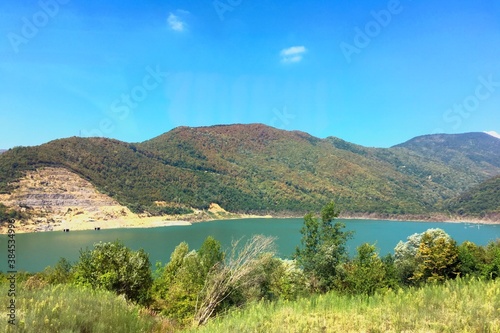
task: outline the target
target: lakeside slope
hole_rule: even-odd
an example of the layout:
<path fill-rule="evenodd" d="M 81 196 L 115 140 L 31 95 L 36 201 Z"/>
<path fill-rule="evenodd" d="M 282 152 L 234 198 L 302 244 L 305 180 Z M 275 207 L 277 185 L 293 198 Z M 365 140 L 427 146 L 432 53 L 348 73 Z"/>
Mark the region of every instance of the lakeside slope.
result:
<path fill-rule="evenodd" d="M 491 189 L 479 185 L 500 174 L 500 140 L 484 133 L 469 133 L 453 135 L 438 134 L 418 137 L 391 148 L 372 148 L 356 145 L 334 137 L 320 139 L 303 132 L 281 130 L 260 124 L 236 124 L 205 127 L 179 127 L 143 143 L 129 143 L 103 138 L 70 138 L 57 140 L 35 147 L 16 147 L 0 155 L 0 205 L 0 213 L 7 217 L 13 210 L 21 220 L 30 220 L 35 224 L 59 224 L 82 220 L 111 222 L 132 218 L 171 215 L 183 215 L 195 211 L 207 211 L 213 202 L 236 214 L 301 216 L 308 211 L 319 211 L 323 205 L 333 200 L 346 215 L 388 219 L 448 220 L 469 219 L 498 220 L 498 207 L 491 206 L 500 201 L 500 192 L 490 191 L 486 207 L 481 206 L 479 214 L 461 201 L 458 208 L 452 204 L 456 197 L 474 188 Z"/>

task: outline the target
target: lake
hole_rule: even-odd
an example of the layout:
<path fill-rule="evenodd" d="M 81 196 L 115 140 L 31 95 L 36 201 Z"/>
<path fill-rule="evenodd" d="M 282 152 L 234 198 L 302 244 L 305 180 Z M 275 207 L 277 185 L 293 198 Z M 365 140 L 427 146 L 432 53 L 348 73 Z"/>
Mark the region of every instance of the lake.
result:
<path fill-rule="evenodd" d="M 47 266 L 55 264 L 62 256 L 73 262 L 78 259 L 80 249 L 91 248 L 95 242 L 120 240 L 127 246 L 135 250 L 142 248 L 149 253 L 151 262 L 159 261 L 166 263 L 175 247 L 182 241 L 186 241 L 192 249 L 198 249 L 206 237 L 210 235 L 220 241 L 225 249 L 230 246 L 232 240 L 257 234 L 262 234 L 277 237 L 276 243 L 280 256 L 284 258 L 292 255 L 296 246 L 300 243 L 301 235 L 299 231 L 303 223 L 303 219 L 293 218 L 284 219 L 253 219 L 225 220 L 197 223 L 190 226 L 175 226 L 152 228 L 114 229 L 95 231 L 47 232 L 16 235 L 17 269 L 32 272 L 41 271 Z M 400 240 L 405 241 L 408 236 L 414 233 L 420 233 L 430 228 L 440 228 L 444 230 L 459 243 L 468 240 L 482 246 L 500 237 L 500 225 L 430 222 L 403 222 L 372 220 L 343 220 L 347 230 L 355 231 L 354 238 L 348 242 L 349 252 L 354 255 L 356 247 L 365 242 L 375 243 L 381 254 L 393 253 L 393 249 Z M 0 235 L 0 271 L 7 271 L 7 235 Z"/>

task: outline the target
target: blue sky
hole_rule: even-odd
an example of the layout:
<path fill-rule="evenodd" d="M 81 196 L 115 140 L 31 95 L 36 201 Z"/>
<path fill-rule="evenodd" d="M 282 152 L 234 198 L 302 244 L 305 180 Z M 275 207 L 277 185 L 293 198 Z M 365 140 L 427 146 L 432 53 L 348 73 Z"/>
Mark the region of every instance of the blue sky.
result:
<path fill-rule="evenodd" d="M 500 131 L 500 4 L 497 0 L 457 1 L 357 1 L 353 4 L 342 1 L 300 1 L 246 0 L 174 1 L 20 0 L 1 2 L 0 7 L 0 149 L 21 145 L 37 145 L 57 138 L 73 136 L 104 136 L 130 142 L 139 142 L 161 134 L 178 126 L 202 126 L 233 123 L 261 123 L 288 130 L 300 130 L 322 138 L 332 135 L 365 146 L 388 147 L 422 134 L 482 131 Z"/>

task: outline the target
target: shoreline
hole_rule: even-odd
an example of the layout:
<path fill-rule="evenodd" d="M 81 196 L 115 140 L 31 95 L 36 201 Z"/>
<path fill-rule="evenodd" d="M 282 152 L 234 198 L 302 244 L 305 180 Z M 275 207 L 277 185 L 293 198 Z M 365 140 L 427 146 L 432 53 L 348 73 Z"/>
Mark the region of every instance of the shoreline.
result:
<path fill-rule="evenodd" d="M 475 224 L 500 224 L 500 220 L 498 218 L 494 219 L 489 218 L 467 217 L 447 216 L 439 214 L 433 215 L 410 215 L 392 216 L 388 216 L 376 214 L 350 214 L 342 215 L 342 214 L 337 218 L 340 219 L 363 220 L 361 219 L 370 220 L 386 221 L 403 222 L 407 221 L 410 222 L 419 222 L 426 223 L 424 222 L 437 223 L 452 223 Z"/>
<path fill-rule="evenodd" d="M 96 227 L 100 230 L 117 229 L 150 228 L 176 226 L 189 226 L 198 223 L 203 223 L 221 220 L 237 220 L 253 218 L 263 219 L 272 218 L 293 218 L 302 219 L 303 215 L 301 216 L 289 214 L 262 215 L 250 214 L 230 214 L 210 216 L 193 216 L 183 219 L 178 216 L 160 217 L 140 217 L 132 219 L 126 219 L 106 220 L 90 222 L 86 222 L 51 224 L 22 224 L 18 221 L 15 223 L 16 233 L 58 232 L 68 229 L 71 231 L 76 231 L 95 230 Z M 377 214 L 342 214 L 336 219 L 341 220 L 370 220 L 396 222 L 420 222 L 424 223 L 429 222 L 456 223 L 480 225 L 491 225 L 500 224 L 499 220 L 473 218 L 474 217 L 456 217 L 440 215 L 410 215 L 388 216 Z M 0 235 L 7 234 L 7 230 L 6 226 L 2 226 L 0 230 Z"/>

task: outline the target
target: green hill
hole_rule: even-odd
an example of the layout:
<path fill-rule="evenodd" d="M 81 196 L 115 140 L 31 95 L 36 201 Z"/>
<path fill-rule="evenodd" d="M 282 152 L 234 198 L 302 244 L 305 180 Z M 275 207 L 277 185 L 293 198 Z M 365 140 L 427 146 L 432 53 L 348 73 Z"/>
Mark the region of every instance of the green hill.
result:
<path fill-rule="evenodd" d="M 448 206 L 451 212 L 461 215 L 465 214 L 468 215 L 482 216 L 489 215 L 500 215 L 500 176 L 489 179 L 484 182 L 455 198 L 450 201 Z"/>
<path fill-rule="evenodd" d="M 497 152 L 497 142 L 489 140 L 488 135 L 477 133 L 449 136 L 441 135 L 415 139 L 401 145 L 386 149 L 362 147 L 333 137 L 320 139 L 299 131 L 285 131 L 259 124 L 241 125 L 237 124 L 194 128 L 180 127 L 143 143 L 128 143 L 102 138 L 70 138 L 57 140 L 35 147 L 16 147 L 0 155 L 0 193 L 9 193 L 12 189 L 12 183 L 27 171 L 43 166 L 62 166 L 84 177 L 100 190 L 137 212 L 154 210 L 154 201 L 176 202 L 196 208 L 206 208 L 212 202 L 216 202 L 226 209 L 235 212 L 258 213 L 289 212 L 302 213 L 311 210 L 317 210 L 330 200 L 336 200 L 345 212 L 391 214 L 416 214 L 440 210 L 444 201 L 494 175 L 500 174 L 500 164 Z M 458 157 L 452 157 L 456 150 Z"/>

